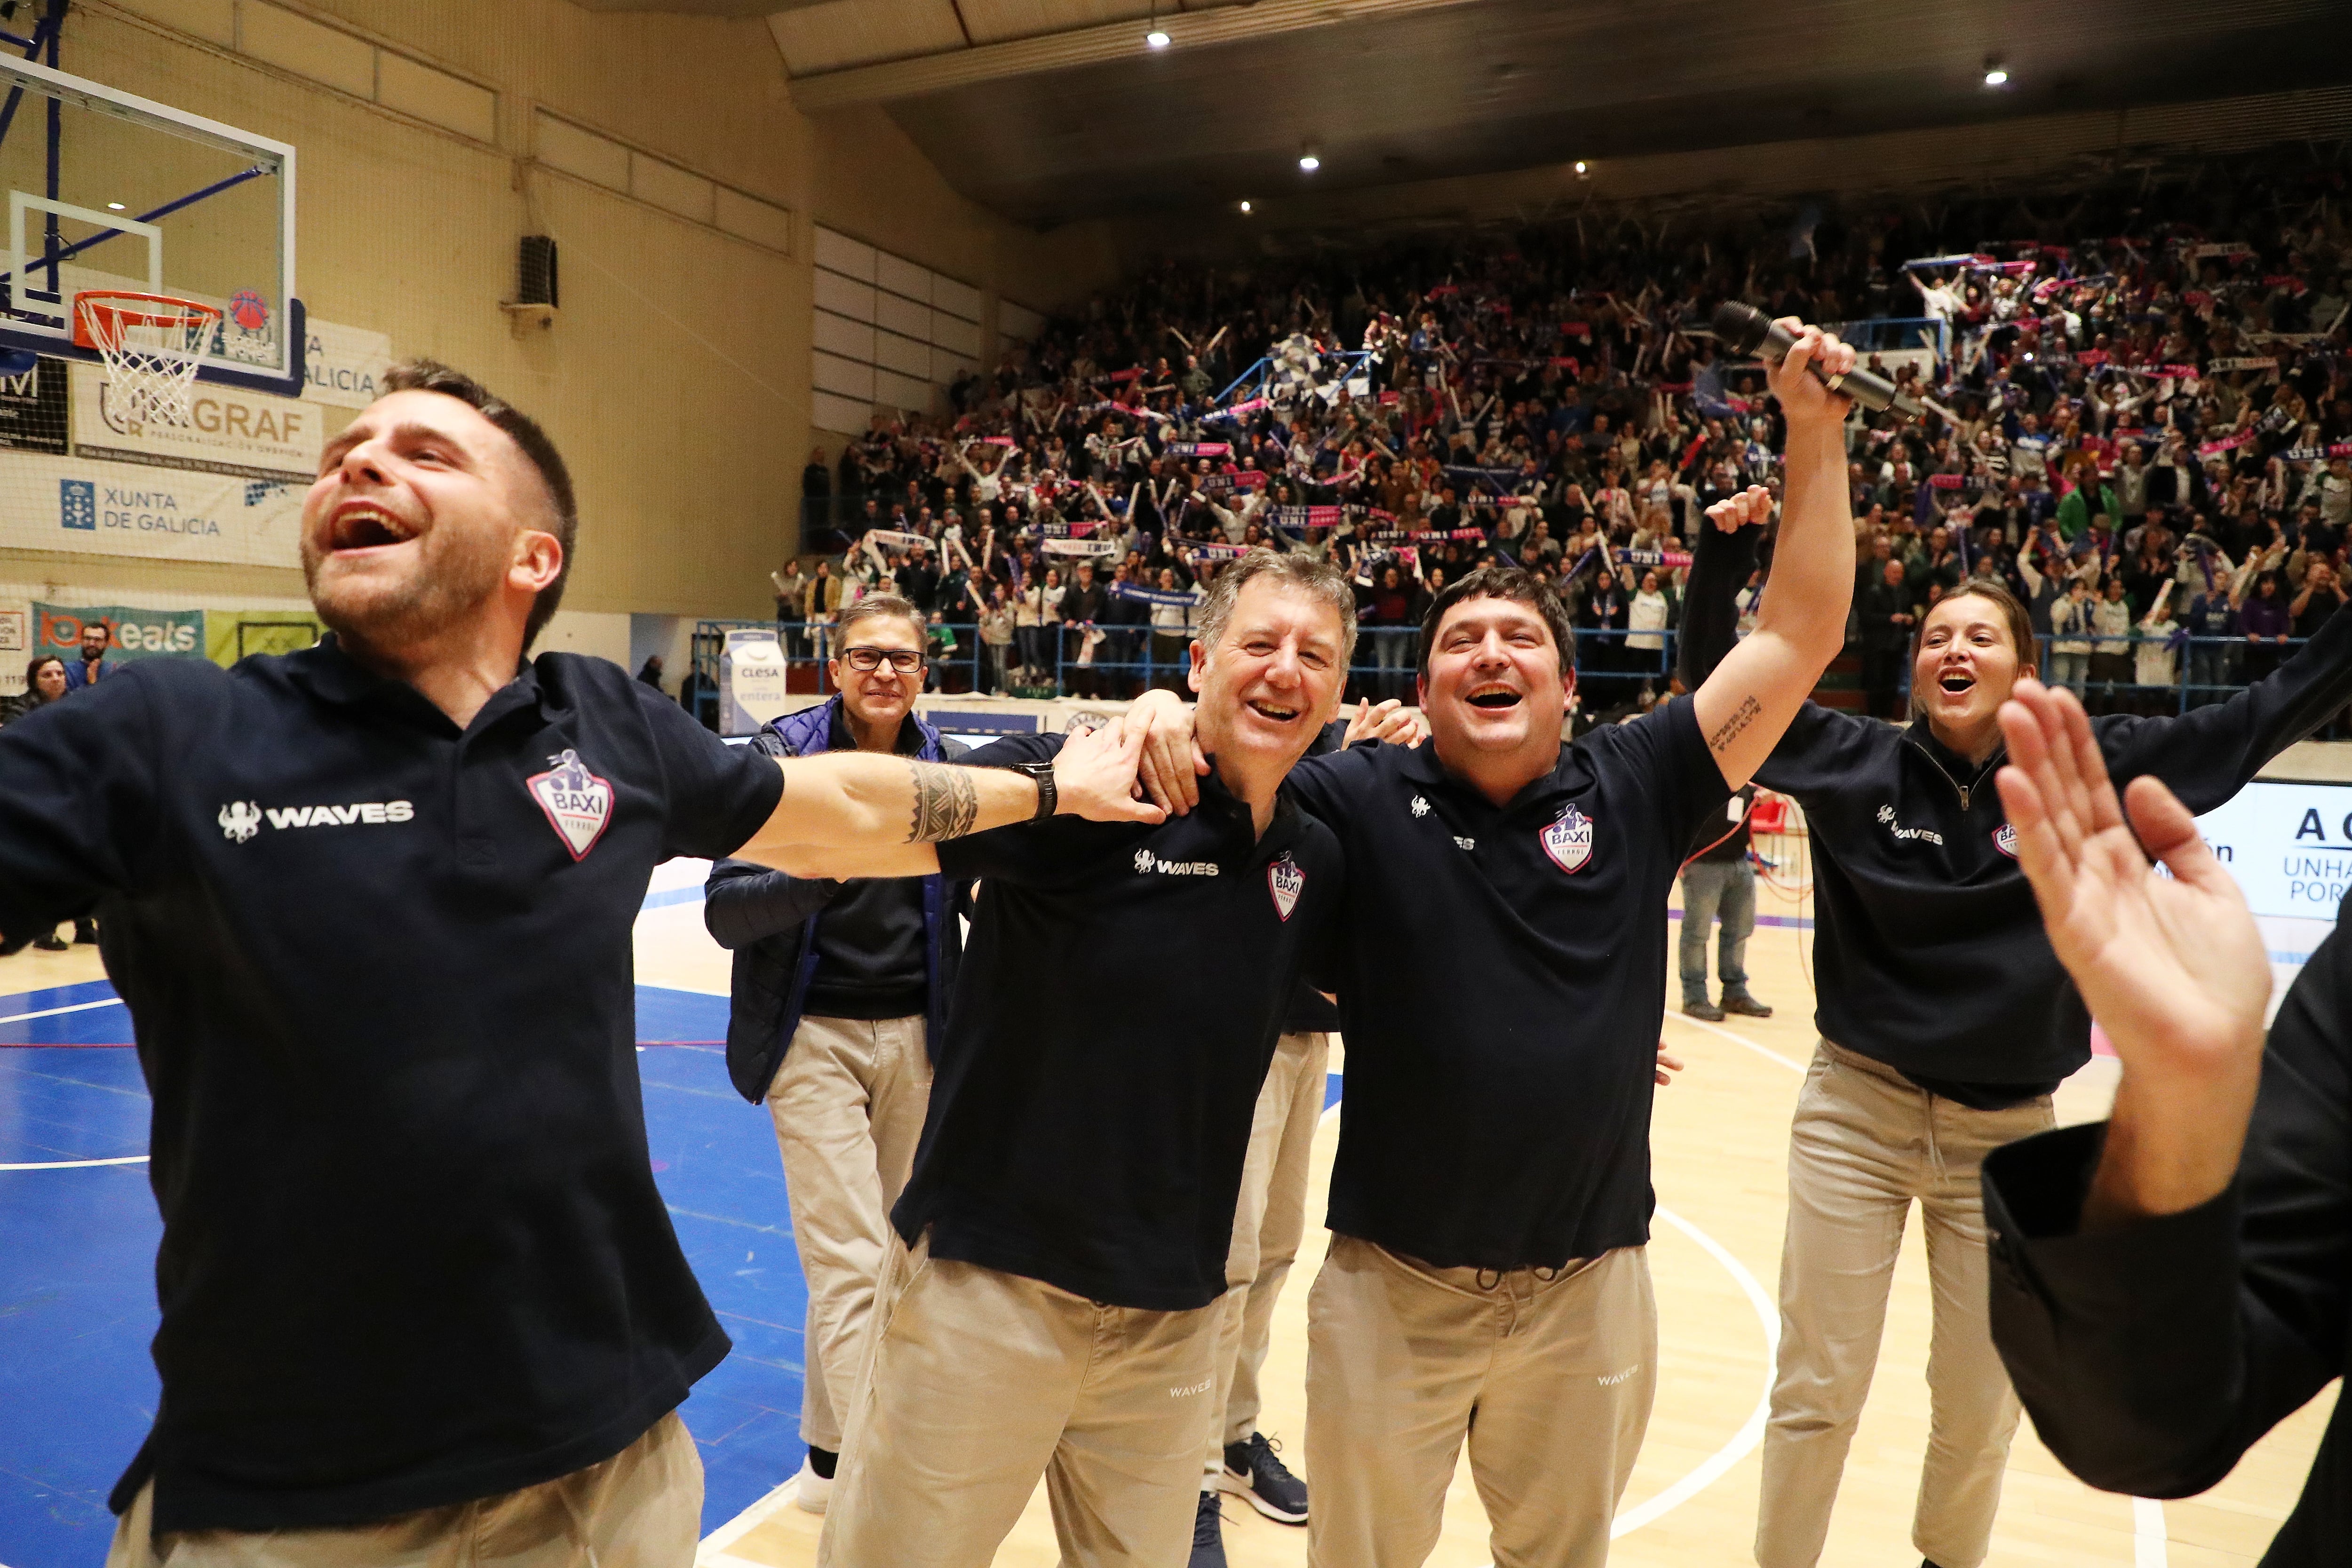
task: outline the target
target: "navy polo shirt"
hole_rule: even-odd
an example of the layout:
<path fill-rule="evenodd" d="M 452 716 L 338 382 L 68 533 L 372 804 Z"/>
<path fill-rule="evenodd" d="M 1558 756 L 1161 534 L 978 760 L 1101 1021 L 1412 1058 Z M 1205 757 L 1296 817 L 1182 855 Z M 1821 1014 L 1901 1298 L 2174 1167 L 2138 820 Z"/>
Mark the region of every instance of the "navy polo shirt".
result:
<path fill-rule="evenodd" d="M 12 935 L 97 907 L 107 968 L 130 1010 L 153 1102 L 151 1178 L 165 1227 L 157 1263 L 163 1395 L 150 1437 L 111 1499 L 119 1512 L 152 1477 L 157 1532 L 217 1528 L 251 1531 L 359 1522 L 533 1485 L 611 1457 L 676 1405 L 730 1348 L 684 1259 L 650 1170 L 635 1054 L 631 931 L 654 865 L 673 856 L 725 856 L 766 821 L 782 791 L 773 760 L 726 747 L 661 695 L 603 659 L 548 653 L 495 694 L 463 731 L 409 686 L 376 678 L 329 643 L 283 658 L 141 660 L 0 731 L 0 930 Z"/>
<path fill-rule="evenodd" d="M 1647 1240 L 1651 1201 L 1648 1145 L 1654 1054 L 1664 1014 L 1668 894 L 1698 823 L 1721 815 L 1729 792 L 1684 699 L 1630 723 L 1597 729 L 1563 749 L 1558 765 L 1500 809 L 1444 770 L 1434 747 L 1364 746 L 1303 763 L 1292 777 L 1302 804 L 1339 835 L 1351 882 L 1338 980 L 1348 1064 L 1341 1135 L 1330 1187 L 1329 1227 L 1439 1267 L 1548 1268 Z"/>
<path fill-rule="evenodd" d="M 893 1222 L 910 1247 L 929 1228 L 931 1255 L 1031 1278 L 1097 1301 L 1158 1311 L 1202 1308 L 1224 1291 L 1226 1258 L 1255 1106 L 1297 977 L 1319 973 L 1343 896 L 1341 858 L 1330 831 L 1301 810 L 1286 786 L 1266 833 L 1255 838 L 1249 809 L 1210 778 L 1196 810 L 1155 826 L 1058 818 L 998 829 L 940 845 L 941 868 L 950 877 L 984 879 L 940 1047 L 926 1125 Z M 982 765 L 1053 757 L 1063 741 L 1056 736 L 1007 738 L 971 754 Z"/>

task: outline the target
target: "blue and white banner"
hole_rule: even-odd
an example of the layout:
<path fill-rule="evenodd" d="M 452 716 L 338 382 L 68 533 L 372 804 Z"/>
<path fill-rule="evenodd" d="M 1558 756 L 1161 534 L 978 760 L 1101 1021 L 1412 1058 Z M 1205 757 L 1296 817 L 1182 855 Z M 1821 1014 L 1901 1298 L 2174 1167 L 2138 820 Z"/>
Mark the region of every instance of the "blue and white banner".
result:
<path fill-rule="evenodd" d="M 0 456 L 0 547 L 166 560 L 298 568 L 300 509 L 307 484 L 140 465 L 14 452 Z"/>

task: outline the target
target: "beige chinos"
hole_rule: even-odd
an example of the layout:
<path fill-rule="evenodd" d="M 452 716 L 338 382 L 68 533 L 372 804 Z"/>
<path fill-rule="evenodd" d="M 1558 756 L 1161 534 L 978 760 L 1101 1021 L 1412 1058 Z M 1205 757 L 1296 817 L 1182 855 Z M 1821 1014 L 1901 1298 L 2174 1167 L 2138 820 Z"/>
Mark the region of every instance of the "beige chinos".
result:
<path fill-rule="evenodd" d="M 1272 1315 L 1304 1236 L 1311 1146 L 1324 1107 L 1330 1035 L 1321 1032 L 1294 1032 L 1282 1035 L 1256 1105 L 1227 1263 L 1228 1305 L 1219 1358 L 1221 1424 L 1212 1435 L 1203 1489 L 1212 1489 L 1223 1468 L 1223 1449 L 1256 1431 L 1262 1405 L 1258 1379 L 1268 1352 Z"/>
<path fill-rule="evenodd" d="M 1163 1311 L 1104 1305 L 1023 1276 L 929 1256 L 928 1237 L 910 1251 L 893 1237 L 866 1380 L 852 1420 L 818 1553 L 820 1568 L 987 1568 L 1044 1476 L 1064 1568 L 1186 1568 L 1204 1442 L 1214 1425 L 1220 1326 L 1232 1293 L 1195 1310 Z"/>
<path fill-rule="evenodd" d="M 2055 1124 L 2048 1096 L 2001 1110 L 1977 1110 L 1921 1089 L 1889 1067 L 1822 1040 L 1799 1100 L 1790 1152 L 1790 1197 L 1780 1287 L 1781 1335 L 1764 1447 L 1756 1558 L 1764 1568 L 1811 1568 L 1822 1552 L 1844 1461 L 1873 1378 L 1892 1277 L 1912 1202 L 1921 1205 L 1934 1307 L 1929 1363 L 1930 1435 L 1915 1512 L 1913 1545 L 1940 1568 L 1979 1568 L 1986 1554 L 2019 1405 L 1991 1341 L 1989 1324 L 1989 1272 L 1979 1167 L 1990 1150 Z"/>
<path fill-rule="evenodd" d="M 1309 1522 L 1311 1568 L 1420 1568 L 1438 1540 L 1446 1493 L 1466 1439 L 1473 1475 L 1490 1521 L 1495 1568 L 1596 1568 L 1607 1560 L 1612 1518 L 1644 1436 L 1655 1388 L 1656 1321 L 1645 1247 L 1621 1247 L 1559 1270 L 1438 1268 L 1337 1234 L 1309 1296 L 1307 1460 L 1315 1498 Z"/>
<path fill-rule="evenodd" d="M 766 1098 L 782 1157 L 793 1229 L 808 1292 L 801 1436 L 809 1446 L 838 1453 L 843 1444 L 842 1413 L 853 1405 L 889 1238 L 888 1212 L 908 1181 L 928 1107 L 931 1079 L 923 1016 L 873 1021 L 803 1016 Z"/>
<path fill-rule="evenodd" d="M 678 1415 L 672 1411 L 626 1449 L 602 1462 L 544 1483 L 482 1500 L 414 1512 L 355 1527 L 245 1532 L 217 1530 L 167 1533 L 159 1545 L 152 1539 L 152 1482 L 142 1488 L 118 1523 L 106 1568 L 688 1568 L 696 1557 L 703 1498 L 703 1471 L 695 1444 Z"/>

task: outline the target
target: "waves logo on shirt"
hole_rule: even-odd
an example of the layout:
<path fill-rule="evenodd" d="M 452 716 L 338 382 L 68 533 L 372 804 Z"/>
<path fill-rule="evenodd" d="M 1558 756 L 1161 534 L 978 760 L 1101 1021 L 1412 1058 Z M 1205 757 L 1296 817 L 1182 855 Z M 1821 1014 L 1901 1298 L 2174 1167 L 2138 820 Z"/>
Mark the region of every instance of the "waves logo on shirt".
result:
<path fill-rule="evenodd" d="M 1539 836 L 1542 848 L 1564 872 L 1574 874 L 1588 863 L 1592 855 L 1595 829 L 1592 822 L 1571 803 L 1554 823 L 1546 827 Z"/>
<path fill-rule="evenodd" d="M 1286 853 L 1268 866 L 1266 874 L 1269 889 L 1280 919 L 1286 922 L 1291 916 L 1306 884 L 1307 877 L 1303 868 L 1299 867 L 1290 854 Z"/>
<path fill-rule="evenodd" d="M 2014 826 L 2005 823 L 1991 835 L 1992 843 L 1998 851 L 2013 859 L 2017 858 L 2017 837 Z"/>
<path fill-rule="evenodd" d="M 568 748 L 550 758 L 551 771 L 529 777 L 525 784 L 576 862 L 583 859 L 601 836 L 610 817 L 614 796 L 611 784 L 589 772 L 572 749 Z"/>

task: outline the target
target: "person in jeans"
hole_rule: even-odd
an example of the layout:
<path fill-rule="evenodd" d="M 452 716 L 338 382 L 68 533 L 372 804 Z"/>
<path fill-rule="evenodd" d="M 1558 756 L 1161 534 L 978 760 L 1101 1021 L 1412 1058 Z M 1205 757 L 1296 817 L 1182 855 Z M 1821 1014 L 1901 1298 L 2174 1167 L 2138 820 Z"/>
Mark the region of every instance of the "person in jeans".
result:
<path fill-rule="evenodd" d="M 2051 605 L 2050 618 L 2053 639 L 2051 655 L 2051 683 L 2081 691 L 2088 679 L 2092 645 L 2089 639 L 2095 608 L 2087 584 L 2079 576 L 2069 580 L 2065 597 Z"/>
<path fill-rule="evenodd" d="M 1728 1014 L 1768 1018 L 1773 1010 L 1749 994 L 1743 956 L 1756 920 L 1756 872 L 1748 854 L 1755 787 L 1746 784 L 1727 802 L 1722 818 L 1703 823 L 1696 835 L 1682 876 L 1684 909 L 1679 942 L 1679 962 L 1685 1015 L 1709 1021 L 1720 1021 Z M 1706 939 L 1718 915 L 1721 921 L 1717 965 L 1722 994 L 1719 1005 L 1708 1001 Z"/>
<path fill-rule="evenodd" d="M 801 1435 L 809 1450 L 795 1484 L 798 1506 L 824 1513 L 866 1345 L 887 1236 L 887 1210 L 905 1186 L 929 1100 L 932 1042 L 941 1026 L 961 946 L 957 913 L 969 903 L 968 887 L 935 876 L 837 880 L 802 879 L 740 858 L 715 863 L 706 886 L 705 921 L 713 938 L 734 952 L 728 1064 L 738 1090 L 771 1113 L 785 1172 L 793 1235 L 808 1288 Z M 911 604 L 894 595 L 869 595 L 843 613 L 837 629 L 842 649 L 829 670 L 837 693 L 827 701 L 771 721 L 753 741 L 756 750 L 784 758 L 854 750 L 951 763 L 965 752 L 913 712 L 923 679 L 924 626 Z"/>

